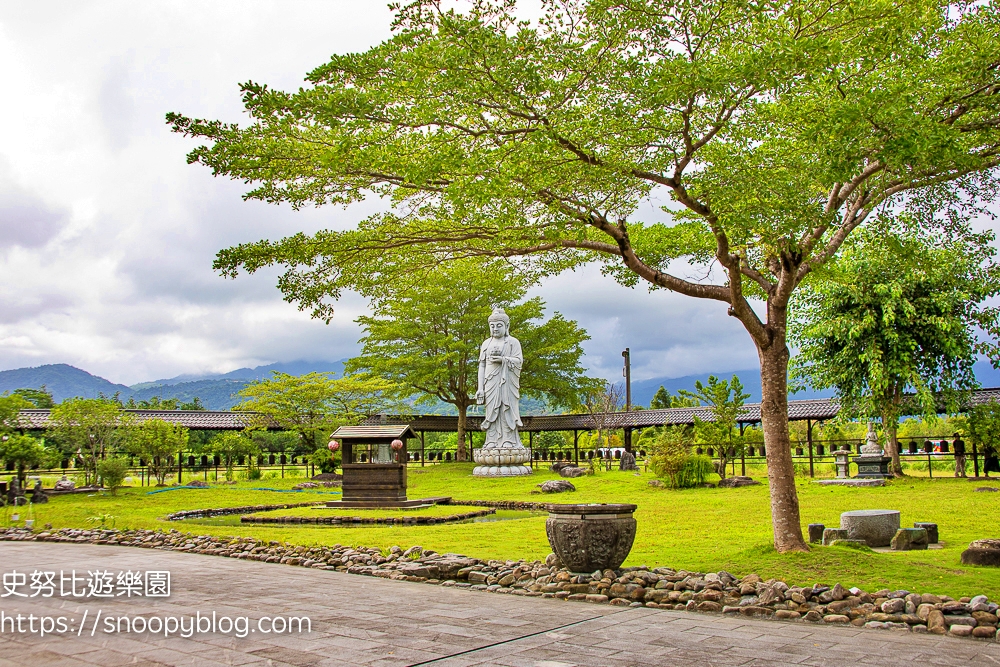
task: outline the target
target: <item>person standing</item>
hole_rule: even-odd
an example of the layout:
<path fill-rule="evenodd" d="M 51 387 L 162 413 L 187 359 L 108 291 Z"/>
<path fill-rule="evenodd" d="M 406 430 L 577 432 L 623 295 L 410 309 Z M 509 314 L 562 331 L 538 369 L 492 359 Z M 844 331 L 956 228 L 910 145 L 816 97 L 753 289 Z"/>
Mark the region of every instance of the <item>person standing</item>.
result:
<path fill-rule="evenodd" d="M 966 477 L 966 457 L 965 444 L 957 432 L 953 436 L 954 439 L 952 445 L 954 451 L 955 461 L 955 477 Z"/>

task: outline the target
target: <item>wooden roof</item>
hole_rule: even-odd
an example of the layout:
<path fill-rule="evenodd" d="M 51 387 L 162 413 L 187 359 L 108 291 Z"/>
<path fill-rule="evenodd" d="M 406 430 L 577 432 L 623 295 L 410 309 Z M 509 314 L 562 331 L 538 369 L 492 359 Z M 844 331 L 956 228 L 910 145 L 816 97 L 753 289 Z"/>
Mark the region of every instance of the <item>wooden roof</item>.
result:
<path fill-rule="evenodd" d="M 371 440 L 387 440 L 411 438 L 416 438 L 415 434 L 408 424 L 376 425 L 367 424 L 358 426 L 341 426 L 330 436 L 335 439 L 364 441 Z"/>
<path fill-rule="evenodd" d="M 139 421 L 157 419 L 180 424 L 192 430 L 240 430 L 259 423 L 262 416 L 251 412 L 162 410 L 122 410 Z M 44 429 L 49 427 L 50 409 L 29 409 L 20 411 L 21 428 L 30 429 Z M 268 425 L 268 429 L 276 429 L 277 425 Z"/>

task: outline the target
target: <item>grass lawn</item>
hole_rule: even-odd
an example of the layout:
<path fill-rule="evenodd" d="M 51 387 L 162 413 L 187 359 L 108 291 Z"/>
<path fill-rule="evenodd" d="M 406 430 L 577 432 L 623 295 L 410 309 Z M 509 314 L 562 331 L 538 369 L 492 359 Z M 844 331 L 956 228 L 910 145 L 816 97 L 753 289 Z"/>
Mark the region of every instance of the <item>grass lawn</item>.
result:
<path fill-rule="evenodd" d="M 797 482 L 803 522 L 838 526 L 840 512 L 856 509 L 900 509 L 903 527 L 918 521 L 938 522 L 944 549 L 884 554 L 843 548 L 814 547 L 809 553 L 778 555 L 772 548 L 767 485 L 734 489 L 698 489 L 674 491 L 649 487 L 650 473 L 601 472 L 597 476 L 573 479 L 577 492 L 546 496 L 530 494 L 537 484 L 558 476 L 545 470 L 526 478 L 478 479 L 471 477 L 472 464 L 449 464 L 409 469 L 409 498 L 451 496 L 456 500 L 518 500 L 564 502 L 629 502 L 637 504 L 638 534 L 626 565 L 668 566 L 698 571 L 727 570 L 739 576 L 753 572 L 802 585 L 838 582 L 872 591 L 886 587 L 961 596 L 980 593 L 1000 597 L 1000 569 L 962 566 L 959 553 L 974 539 L 1000 536 L 1000 493 L 973 492 L 981 484 L 952 479 L 902 478 L 884 487 L 862 488 L 824 487 L 803 479 Z M 498 522 L 417 526 L 371 525 L 336 527 L 289 525 L 211 526 L 164 521 L 165 515 L 178 510 L 261 504 L 317 502 L 340 498 L 321 489 L 294 493 L 254 490 L 250 487 L 290 488 L 302 478 L 248 482 L 202 490 L 184 489 L 147 495 L 149 488 L 125 488 L 115 498 L 107 494 L 61 496 L 33 510 L 37 526 L 50 522 L 56 527 L 91 527 L 88 517 L 111 513 L 117 527 L 175 529 L 215 535 L 242 535 L 306 545 L 335 543 L 379 547 L 420 545 L 442 552 L 455 552 L 482 558 L 544 558 L 550 551 L 544 532 L 544 517 L 530 517 Z M 10 526 L 9 509 L 3 520 Z M 21 520 L 29 514 L 21 507 Z"/>

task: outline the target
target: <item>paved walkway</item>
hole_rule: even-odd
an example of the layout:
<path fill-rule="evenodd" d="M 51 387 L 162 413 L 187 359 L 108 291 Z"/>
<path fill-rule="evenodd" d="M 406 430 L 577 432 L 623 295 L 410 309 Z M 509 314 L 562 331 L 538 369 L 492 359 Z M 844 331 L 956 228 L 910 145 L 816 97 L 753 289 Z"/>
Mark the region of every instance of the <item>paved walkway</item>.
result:
<path fill-rule="evenodd" d="M 536 667 L 682 665 L 1000 665 L 1000 644 L 927 635 L 749 619 L 640 608 L 622 608 L 487 593 L 200 555 L 106 546 L 0 542 L 0 573 L 56 572 L 56 597 L 0 598 L 0 610 L 5 615 L 23 614 L 23 632 L 11 631 L 12 622 L 0 616 L 0 667 L 48 666 L 189 665 L 331 666 L 358 665 L 462 667 L 473 665 Z M 113 572 L 163 570 L 171 572 L 170 598 L 77 599 L 58 596 L 59 573 L 80 576 L 97 569 Z M 247 636 L 238 638 L 219 632 L 184 637 L 145 633 L 108 632 L 107 620 L 140 615 L 151 624 L 153 618 L 209 616 L 215 611 L 216 617 L 250 617 Z M 266 633 L 274 616 L 310 617 L 311 633 Z M 67 632 L 38 636 L 39 617 L 65 617 Z M 29 632 L 27 614 L 36 616 L 35 633 Z"/>

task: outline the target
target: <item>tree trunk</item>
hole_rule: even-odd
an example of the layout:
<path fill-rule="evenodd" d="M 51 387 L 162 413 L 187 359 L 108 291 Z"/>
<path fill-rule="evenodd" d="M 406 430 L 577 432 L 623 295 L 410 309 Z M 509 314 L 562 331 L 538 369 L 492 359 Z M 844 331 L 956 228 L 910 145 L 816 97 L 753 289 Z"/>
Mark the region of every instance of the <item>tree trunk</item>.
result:
<path fill-rule="evenodd" d="M 456 405 L 458 412 L 457 439 L 457 445 L 456 460 L 464 462 L 468 460 L 468 453 L 466 443 L 467 417 L 467 404 L 460 403 Z"/>
<path fill-rule="evenodd" d="M 796 489 L 789 431 L 787 399 L 787 368 L 790 355 L 784 339 L 784 322 L 773 323 L 774 310 L 770 309 L 770 324 L 778 324 L 782 335 L 775 334 L 773 342 L 765 349 L 758 348 L 761 370 L 762 390 L 761 417 L 765 443 L 775 548 L 780 552 L 797 551 L 808 551 L 808 547 L 803 537 Z"/>
<path fill-rule="evenodd" d="M 899 442 L 898 441 L 898 419 L 889 414 L 882 414 L 882 421 L 886 437 L 886 453 L 891 457 L 891 471 L 894 476 L 904 476 L 901 466 Z"/>

